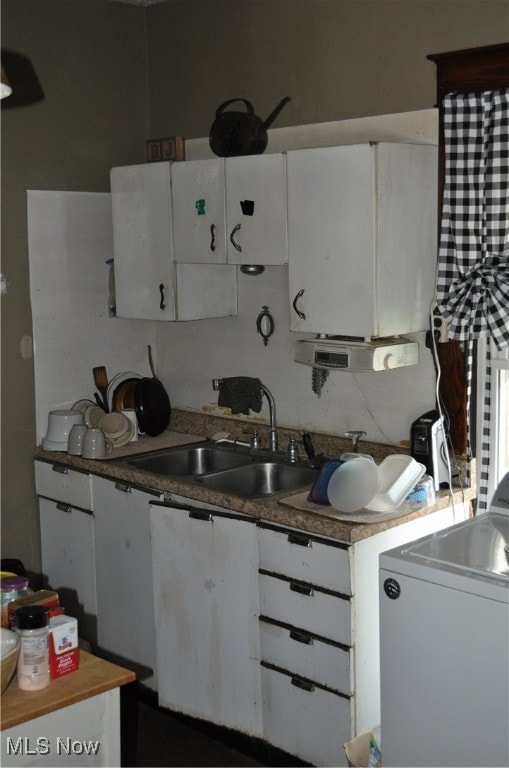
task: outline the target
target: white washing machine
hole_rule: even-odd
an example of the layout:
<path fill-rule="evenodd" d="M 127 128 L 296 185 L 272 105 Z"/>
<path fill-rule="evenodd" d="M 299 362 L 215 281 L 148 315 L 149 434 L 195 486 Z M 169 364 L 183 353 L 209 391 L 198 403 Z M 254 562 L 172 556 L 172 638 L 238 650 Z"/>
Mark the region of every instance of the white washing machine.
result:
<path fill-rule="evenodd" d="M 498 486 L 488 512 L 380 555 L 380 636 L 382 765 L 387 766 L 505 766 L 509 766 L 509 472 Z"/>

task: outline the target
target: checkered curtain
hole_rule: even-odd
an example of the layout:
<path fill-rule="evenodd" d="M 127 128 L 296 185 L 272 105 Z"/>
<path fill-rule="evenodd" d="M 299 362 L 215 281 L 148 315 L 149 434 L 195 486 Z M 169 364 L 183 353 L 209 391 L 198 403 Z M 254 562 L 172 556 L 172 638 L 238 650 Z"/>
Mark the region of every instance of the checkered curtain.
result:
<path fill-rule="evenodd" d="M 466 342 L 467 378 L 467 413 L 470 414 L 470 400 L 474 372 L 473 363 L 477 340 L 481 338 L 491 339 L 498 349 L 509 347 L 509 90 L 491 92 L 447 95 L 443 101 L 446 168 L 437 276 L 437 295 L 438 309 L 448 320 L 449 338 Z M 490 345 L 486 343 L 486 374 L 484 391 L 478 393 L 477 400 L 483 407 L 482 431 L 477 458 L 480 463 L 480 479 L 478 491 L 478 512 L 487 509 L 487 477 L 490 442 L 491 398 L 491 362 L 489 358 Z M 468 425 L 470 455 L 470 424 Z"/>

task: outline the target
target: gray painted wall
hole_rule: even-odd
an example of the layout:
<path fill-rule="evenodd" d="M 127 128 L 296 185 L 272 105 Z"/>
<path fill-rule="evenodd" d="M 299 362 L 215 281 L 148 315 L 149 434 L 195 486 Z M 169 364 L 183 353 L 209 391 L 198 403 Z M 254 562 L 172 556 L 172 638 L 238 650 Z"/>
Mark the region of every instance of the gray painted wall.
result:
<path fill-rule="evenodd" d="M 33 363 L 21 350 L 22 338 L 31 335 L 26 227 L 25 189 L 109 190 L 109 167 L 144 161 L 146 138 L 179 134 L 192 138 L 207 135 L 217 104 L 235 95 L 250 97 L 259 115 L 266 116 L 283 95 L 293 96 L 278 120 L 277 127 L 431 108 L 435 99 L 435 71 L 426 54 L 506 42 L 509 22 L 508 0 L 174 0 L 144 7 L 102 0 L 2 0 L 2 48 L 16 51 L 30 58 L 45 93 L 45 100 L 31 106 L 2 109 L 2 271 L 10 285 L 2 300 L 2 556 L 20 557 L 34 573 L 40 568 L 37 506 L 34 494 L 32 460 L 35 441 Z"/>

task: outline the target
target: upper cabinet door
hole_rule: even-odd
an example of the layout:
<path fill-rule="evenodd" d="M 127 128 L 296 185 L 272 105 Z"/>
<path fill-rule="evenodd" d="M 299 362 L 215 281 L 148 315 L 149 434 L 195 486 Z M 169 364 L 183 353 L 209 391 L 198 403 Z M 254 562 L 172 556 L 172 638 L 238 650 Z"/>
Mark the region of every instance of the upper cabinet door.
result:
<path fill-rule="evenodd" d="M 288 153 L 289 286 L 291 307 L 290 330 L 368 338 L 391 336 L 422 331 L 428 329 L 430 307 L 433 296 L 437 241 L 437 148 L 433 146 L 381 143 L 293 151 Z"/>
<path fill-rule="evenodd" d="M 170 194 L 170 163 L 149 163 L 149 164 L 112 168 L 110 176 L 111 182 L 117 316 L 156 320 L 171 320 L 175 318 L 175 303 L 173 283 L 172 220 Z"/>
<path fill-rule="evenodd" d="M 225 193 L 224 162 L 222 158 L 210 159 L 175 163 L 172 167 L 172 195 L 174 219 L 174 247 L 175 261 L 182 263 L 226 263 L 225 226 Z"/>
<path fill-rule="evenodd" d="M 287 263 L 287 197 L 286 174 L 286 154 L 267 154 L 233 158 L 226 158 L 225 163 L 226 189 L 227 259 L 229 264 L 257 264 L 274 265 Z"/>
<path fill-rule="evenodd" d="M 292 151 L 287 156 L 288 177 L 289 292 L 293 307 L 290 318 L 290 330 L 322 333 L 372 336 L 375 321 L 374 292 L 375 264 L 375 182 L 372 147 L 368 144 Z"/>

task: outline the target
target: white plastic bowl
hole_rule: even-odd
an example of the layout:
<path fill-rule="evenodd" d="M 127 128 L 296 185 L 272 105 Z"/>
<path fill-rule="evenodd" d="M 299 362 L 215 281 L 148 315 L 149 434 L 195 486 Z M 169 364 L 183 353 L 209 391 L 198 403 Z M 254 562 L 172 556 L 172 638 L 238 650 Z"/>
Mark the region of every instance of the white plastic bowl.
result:
<path fill-rule="evenodd" d="M 350 458 L 337 468 L 330 478 L 327 489 L 327 493 L 330 504 L 339 512 L 350 513 L 365 508 L 367 504 L 373 497 L 377 491 L 380 483 L 379 469 L 372 459 L 358 456 Z"/>

